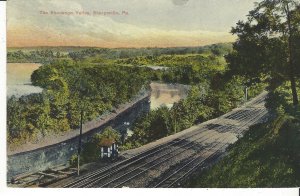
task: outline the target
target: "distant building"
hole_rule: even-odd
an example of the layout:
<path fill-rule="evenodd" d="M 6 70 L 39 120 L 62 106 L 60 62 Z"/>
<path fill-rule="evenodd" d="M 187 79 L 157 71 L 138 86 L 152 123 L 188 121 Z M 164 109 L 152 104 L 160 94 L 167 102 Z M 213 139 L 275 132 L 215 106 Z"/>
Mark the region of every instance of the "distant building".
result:
<path fill-rule="evenodd" d="M 114 139 L 110 138 L 106 139 L 102 139 L 100 143 L 100 157 L 103 158 L 114 158 L 118 156 L 118 146 L 115 141 Z"/>

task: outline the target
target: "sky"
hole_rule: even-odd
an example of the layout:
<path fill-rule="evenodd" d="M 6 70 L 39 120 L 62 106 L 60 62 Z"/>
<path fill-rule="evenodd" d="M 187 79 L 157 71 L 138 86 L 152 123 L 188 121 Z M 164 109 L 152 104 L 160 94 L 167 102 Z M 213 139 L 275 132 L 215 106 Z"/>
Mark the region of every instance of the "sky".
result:
<path fill-rule="evenodd" d="M 223 42 L 232 42 L 237 38 L 230 34 L 231 27 L 235 26 L 237 21 L 246 19 L 249 10 L 253 9 L 255 0 L 8 0 L 7 5 L 7 47 L 14 47 L 47 46 L 88 46 L 113 48 L 126 47 L 169 47 L 192 46 L 199 46 Z"/>

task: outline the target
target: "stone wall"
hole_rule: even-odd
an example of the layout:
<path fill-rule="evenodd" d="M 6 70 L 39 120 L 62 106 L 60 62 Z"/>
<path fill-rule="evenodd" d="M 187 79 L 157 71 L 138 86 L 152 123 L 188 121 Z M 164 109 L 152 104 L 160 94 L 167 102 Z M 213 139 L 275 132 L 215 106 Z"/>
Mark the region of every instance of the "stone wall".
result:
<path fill-rule="evenodd" d="M 78 145 L 78 136 L 60 143 L 30 151 L 16 154 L 8 156 L 7 163 L 7 176 L 9 180 L 14 176 L 25 173 L 35 172 L 48 169 L 54 166 L 67 163 L 70 158 L 73 154 L 77 153 Z M 93 129 L 86 133 L 82 137 L 82 141 L 85 142 L 95 134 L 97 133 L 101 133 L 107 126 L 111 126 L 115 129 L 121 132 L 127 129 L 129 127 L 125 125 L 124 126 L 124 122 L 129 122 L 131 126 L 135 119 L 143 113 L 149 112 L 150 106 L 149 97 L 147 97 L 137 102 L 131 107 L 127 109 L 121 113 L 117 115 L 117 117 L 107 122 L 99 127 Z"/>

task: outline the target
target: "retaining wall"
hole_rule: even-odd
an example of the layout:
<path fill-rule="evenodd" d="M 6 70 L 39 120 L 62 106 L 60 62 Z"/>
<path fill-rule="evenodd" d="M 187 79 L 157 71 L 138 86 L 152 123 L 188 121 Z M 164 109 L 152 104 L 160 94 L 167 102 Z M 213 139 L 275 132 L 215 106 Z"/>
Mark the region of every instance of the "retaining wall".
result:
<path fill-rule="evenodd" d="M 14 176 L 25 173 L 37 172 L 38 171 L 45 170 L 54 166 L 67 163 L 70 158 L 73 154 L 77 153 L 78 145 L 78 136 L 59 143 L 41 148 L 8 156 L 7 161 L 7 174 L 8 180 Z M 124 125 L 124 122 L 129 122 L 131 126 L 137 117 L 144 113 L 149 112 L 150 108 L 150 97 L 148 96 L 138 101 L 130 107 L 124 111 L 118 114 L 115 118 L 110 120 L 104 124 L 87 132 L 82 135 L 82 141 L 85 142 L 95 134 L 97 133 L 101 133 L 107 126 L 111 126 L 115 129 L 121 132 L 129 128 Z"/>

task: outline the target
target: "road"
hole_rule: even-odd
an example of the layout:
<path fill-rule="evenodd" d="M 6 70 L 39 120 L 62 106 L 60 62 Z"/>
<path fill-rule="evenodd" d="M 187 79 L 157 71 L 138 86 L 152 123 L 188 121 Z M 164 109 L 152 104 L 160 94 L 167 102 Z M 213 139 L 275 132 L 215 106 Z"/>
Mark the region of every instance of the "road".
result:
<path fill-rule="evenodd" d="M 263 104 L 268 92 L 264 92 L 244 105 L 220 117 L 192 127 L 187 130 L 177 134 L 170 139 L 150 147 L 144 151 L 137 154 L 129 158 L 106 167 L 88 173 L 66 184 L 60 184 L 61 187 L 108 187 L 112 188 L 123 187 L 147 187 L 151 188 L 158 187 L 179 187 L 182 182 L 194 172 L 206 167 L 213 163 L 225 153 L 226 149 L 229 145 L 234 143 L 248 130 L 250 126 L 265 121 L 269 115 Z"/>

